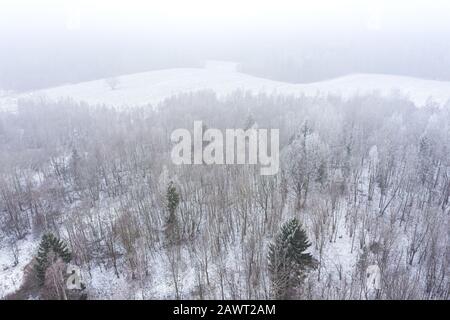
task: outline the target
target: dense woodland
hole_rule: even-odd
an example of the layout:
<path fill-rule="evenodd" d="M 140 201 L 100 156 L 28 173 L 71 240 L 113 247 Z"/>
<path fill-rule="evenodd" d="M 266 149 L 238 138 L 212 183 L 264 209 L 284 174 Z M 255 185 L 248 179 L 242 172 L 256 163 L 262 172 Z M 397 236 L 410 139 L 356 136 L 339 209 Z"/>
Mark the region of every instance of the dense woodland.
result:
<path fill-rule="evenodd" d="M 374 93 L 343 100 L 338 96 L 294 97 L 237 92 L 219 100 L 212 91 L 179 95 L 166 100 L 158 106 L 116 110 L 107 106 L 91 106 L 69 100 L 51 101 L 20 101 L 17 112 L 0 112 L 0 242 L 13 245 L 22 238 L 38 240 L 49 231 L 64 241 L 71 252 L 72 263 L 82 267 L 88 299 L 108 298 L 102 292 L 119 289 L 125 298 L 260 299 L 276 298 L 295 299 L 450 299 L 450 105 L 439 106 L 431 101 L 424 108 L 417 108 L 406 98 L 393 94 L 387 98 Z M 173 165 L 170 159 L 171 148 L 170 133 L 179 127 L 192 130 L 193 120 L 202 120 L 205 126 L 213 128 L 246 128 L 255 123 L 261 128 L 280 128 L 281 168 L 276 176 L 261 176 L 257 165 Z M 283 233 L 298 222 L 307 240 L 303 238 L 304 260 L 311 266 L 295 276 L 296 283 L 288 288 L 274 288 L 274 270 L 269 253 L 284 245 Z M 97 269 L 130 284 L 127 288 L 100 288 L 92 281 Z M 375 264 L 381 269 L 381 290 L 370 290 L 366 284 L 366 268 Z M 46 297 L 24 287 L 22 297 Z M 168 288 L 163 295 L 148 288 L 157 284 Z"/>

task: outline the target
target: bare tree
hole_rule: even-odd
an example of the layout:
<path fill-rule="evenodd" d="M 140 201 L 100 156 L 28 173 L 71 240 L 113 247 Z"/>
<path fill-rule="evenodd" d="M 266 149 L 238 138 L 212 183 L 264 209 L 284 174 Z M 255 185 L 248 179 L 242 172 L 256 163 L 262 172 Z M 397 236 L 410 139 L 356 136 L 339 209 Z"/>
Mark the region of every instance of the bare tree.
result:
<path fill-rule="evenodd" d="M 120 80 L 116 77 L 106 78 L 105 81 L 106 85 L 112 90 L 116 90 L 118 87 L 120 83 Z"/>

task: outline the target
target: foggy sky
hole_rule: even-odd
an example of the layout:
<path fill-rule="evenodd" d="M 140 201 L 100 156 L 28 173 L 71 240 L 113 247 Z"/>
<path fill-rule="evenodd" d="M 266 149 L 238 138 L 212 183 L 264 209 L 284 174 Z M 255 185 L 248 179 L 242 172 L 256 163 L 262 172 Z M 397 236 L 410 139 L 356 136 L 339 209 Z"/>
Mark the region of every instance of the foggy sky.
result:
<path fill-rule="evenodd" d="M 402 41 L 417 42 L 411 47 L 430 45 L 431 50 L 446 51 L 450 27 L 450 2 L 445 0 L 423 1 L 363 1 L 359 0 L 263 1 L 242 1 L 181 0 L 149 1 L 127 0 L 68 1 L 54 0 L 1 0 L 0 8 L 0 87 L 16 87 L 24 89 L 67 82 L 75 82 L 114 74 L 127 73 L 174 66 L 191 66 L 200 64 L 203 59 L 231 59 L 244 61 L 275 56 L 298 55 L 305 47 L 309 49 L 318 46 L 316 52 L 328 47 L 339 46 L 351 51 L 358 46 L 378 50 L 378 44 L 384 44 L 380 54 L 396 52 Z M 396 49 L 391 50 L 385 46 L 391 45 Z"/>

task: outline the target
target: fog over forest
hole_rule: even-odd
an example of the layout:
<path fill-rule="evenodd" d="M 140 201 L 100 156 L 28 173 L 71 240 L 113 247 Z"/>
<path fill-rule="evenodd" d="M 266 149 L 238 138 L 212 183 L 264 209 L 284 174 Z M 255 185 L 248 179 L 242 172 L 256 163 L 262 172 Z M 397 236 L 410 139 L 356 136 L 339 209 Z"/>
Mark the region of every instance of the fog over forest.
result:
<path fill-rule="evenodd" d="M 144 1 L 128 0 L 108 1 L 5 0 L 0 3 L 0 300 L 166 300 L 240 300 L 450 300 L 450 38 L 449 1 L 326 0 L 303 1 Z"/>

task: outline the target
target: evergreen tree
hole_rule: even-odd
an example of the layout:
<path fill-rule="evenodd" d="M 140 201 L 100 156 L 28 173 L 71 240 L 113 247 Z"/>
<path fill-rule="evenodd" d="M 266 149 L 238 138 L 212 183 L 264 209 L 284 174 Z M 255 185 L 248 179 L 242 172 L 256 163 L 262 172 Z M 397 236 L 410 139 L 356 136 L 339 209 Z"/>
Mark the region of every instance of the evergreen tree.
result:
<path fill-rule="evenodd" d="M 70 160 L 70 164 L 69 169 L 70 169 L 70 173 L 74 186 L 75 190 L 81 190 L 82 188 L 82 179 L 81 172 L 82 166 L 82 158 L 78 152 L 76 148 L 73 148 Z"/>
<path fill-rule="evenodd" d="M 45 278 L 46 272 L 48 267 L 54 263 L 59 258 L 61 258 L 63 262 L 68 263 L 71 261 L 72 256 L 70 251 L 65 243 L 54 235 L 50 233 L 44 234 L 40 243 L 36 259 L 35 269 L 39 283 L 42 286 L 45 282 Z"/>
<path fill-rule="evenodd" d="M 256 123 L 256 122 L 252 114 L 249 114 L 245 120 L 244 125 L 244 130 L 247 130 L 253 127 Z"/>
<path fill-rule="evenodd" d="M 178 228 L 178 223 L 176 215 L 176 210 L 180 202 L 180 198 L 175 186 L 171 180 L 168 187 L 166 196 L 167 204 L 167 208 L 169 212 L 167 223 L 166 234 L 167 232 L 167 237 L 171 243 L 175 242 L 179 239 Z"/>
<path fill-rule="evenodd" d="M 269 247 L 269 270 L 271 277 L 273 294 L 276 299 L 288 299 L 292 297 L 296 288 L 302 283 L 307 269 L 311 268 L 315 266 L 315 259 L 308 253 L 304 252 L 310 245 L 307 238 L 306 232 L 302 228 L 298 220 L 294 218 L 284 224 L 281 228 L 274 241 Z"/>
<path fill-rule="evenodd" d="M 321 161 L 317 171 L 317 175 L 316 182 L 320 183 L 323 186 L 327 178 L 327 169 L 325 160 L 321 159 L 323 160 Z"/>

